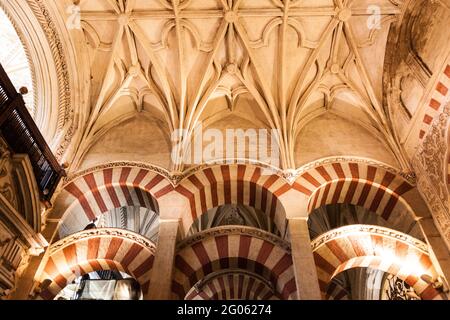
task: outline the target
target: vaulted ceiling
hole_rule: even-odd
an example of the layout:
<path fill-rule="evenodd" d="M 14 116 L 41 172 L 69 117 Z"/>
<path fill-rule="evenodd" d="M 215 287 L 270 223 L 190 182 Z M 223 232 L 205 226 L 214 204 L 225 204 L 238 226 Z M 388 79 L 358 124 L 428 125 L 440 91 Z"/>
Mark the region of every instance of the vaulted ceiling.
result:
<path fill-rule="evenodd" d="M 83 39 L 81 46 L 85 53 L 90 67 L 91 81 L 89 85 L 91 111 L 84 132 L 84 138 L 78 151 L 77 166 L 97 147 L 97 154 L 106 153 L 100 145 L 119 143 L 121 153 L 133 153 L 132 146 L 136 141 L 126 141 L 130 131 L 143 131 L 150 141 L 157 139 L 156 143 L 146 142 L 162 154 L 171 147 L 170 136 L 177 129 L 187 130 L 188 135 L 182 137 L 187 144 L 191 141 L 194 128 L 200 123 L 221 129 L 232 127 L 278 129 L 281 135 L 280 147 L 281 169 L 293 169 L 315 158 L 334 155 L 332 151 L 323 150 L 320 140 L 324 140 L 323 146 L 338 144 L 349 154 L 365 156 L 371 156 L 404 169 L 407 165 L 383 105 L 383 71 L 387 39 L 390 26 L 400 12 L 400 1 L 394 0 L 283 0 L 82 0 L 80 4 Z M 181 171 L 184 165 L 162 159 L 159 164 L 175 171 Z M 303 159 L 302 155 L 315 148 L 319 148 Z M 320 129 L 315 121 L 325 121 Z M 344 135 L 336 136 L 334 132 L 345 131 Z M 151 125 L 146 130 L 141 121 Z M 120 131 L 119 127 L 126 127 L 127 131 Z"/>

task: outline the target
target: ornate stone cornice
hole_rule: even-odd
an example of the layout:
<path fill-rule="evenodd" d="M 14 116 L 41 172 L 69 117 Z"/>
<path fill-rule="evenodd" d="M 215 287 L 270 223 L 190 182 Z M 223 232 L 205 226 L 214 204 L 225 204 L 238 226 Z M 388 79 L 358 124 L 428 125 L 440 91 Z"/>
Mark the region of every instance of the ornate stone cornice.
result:
<path fill-rule="evenodd" d="M 312 250 L 314 251 L 326 243 L 333 240 L 346 237 L 350 235 L 361 234 L 380 235 L 392 238 L 403 242 L 407 244 L 411 245 L 427 254 L 428 254 L 428 249 L 427 245 L 423 242 L 403 233 L 387 228 L 382 227 L 378 226 L 366 225 L 351 225 L 335 229 L 330 231 L 323 234 L 316 239 L 312 241 Z"/>
<path fill-rule="evenodd" d="M 187 238 L 181 242 L 177 246 L 177 251 L 180 251 L 187 247 L 191 246 L 197 243 L 204 241 L 205 239 L 212 238 L 219 236 L 228 235 L 245 235 L 267 241 L 289 253 L 291 252 L 290 244 L 278 237 L 268 232 L 258 229 L 250 227 L 240 226 L 223 226 L 221 227 L 213 228 L 196 234 L 192 236 Z"/>
<path fill-rule="evenodd" d="M 110 237 L 121 238 L 126 240 L 130 240 L 143 246 L 153 253 L 155 253 L 156 248 L 155 244 L 146 238 L 138 234 L 128 230 L 123 229 L 109 228 L 101 228 L 97 229 L 92 229 L 84 231 L 79 232 L 71 235 L 53 244 L 49 249 L 49 254 L 51 255 L 60 250 L 81 240 L 87 239 L 95 237 Z"/>

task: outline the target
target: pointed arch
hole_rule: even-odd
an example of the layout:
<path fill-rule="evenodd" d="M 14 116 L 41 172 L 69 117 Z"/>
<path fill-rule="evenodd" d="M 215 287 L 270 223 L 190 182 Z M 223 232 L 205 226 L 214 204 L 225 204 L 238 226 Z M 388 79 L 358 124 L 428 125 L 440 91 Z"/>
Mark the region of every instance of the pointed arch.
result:
<path fill-rule="evenodd" d="M 241 204 L 259 209 L 268 215 L 273 220 L 282 234 L 286 228 L 286 213 L 279 197 L 290 189 L 289 184 L 282 178 L 269 169 L 266 169 L 267 173 L 264 172 L 265 168 L 249 165 L 237 164 L 239 165 L 220 165 L 205 167 L 187 176 L 175 189 L 179 193 L 188 199 L 190 206 L 190 215 L 183 216 L 183 223 L 187 230 L 197 218 L 211 209 L 226 204 Z"/>
<path fill-rule="evenodd" d="M 108 212 L 113 209 L 117 209 L 123 207 L 139 207 L 151 209 L 155 213 L 159 213 L 159 207 L 157 199 L 155 196 L 159 189 L 170 185 L 169 179 L 150 167 L 134 165 L 125 165 L 118 163 L 108 165 L 84 172 L 66 184 L 55 202 L 55 208 L 51 211 L 50 219 L 71 219 L 71 232 L 76 232 L 84 229 L 84 227 L 97 217 Z"/>
<path fill-rule="evenodd" d="M 280 296 L 275 292 L 273 286 L 263 279 L 251 273 L 245 273 L 237 271 L 233 271 L 229 272 L 220 272 L 211 279 L 202 283 L 202 281 L 194 286 L 187 295 L 185 300 L 279 300 Z"/>
<path fill-rule="evenodd" d="M 175 268 L 172 286 L 172 293 L 182 300 L 191 289 L 195 285 L 202 279 L 215 272 L 228 269 L 240 269 L 254 273 L 273 283 L 277 293 L 284 299 L 294 299 L 296 295 L 296 288 L 291 254 L 288 244 L 277 237 L 257 229 L 246 227 L 221 227 L 204 232 L 187 239 L 179 245 L 175 259 Z"/>
<path fill-rule="evenodd" d="M 407 218 L 411 225 L 415 223 L 416 217 L 412 204 L 409 200 L 409 193 L 414 192 L 415 186 L 396 170 L 384 164 L 366 159 L 338 159 L 331 158 L 322 160 L 302 171 L 294 184 L 308 196 L 308 213 L 322 206 L 333 204 L 349 204 L 362 207 L 380 216 L 395 229 L 399 221 Z"/>
<path fill-rule="evenodd" d="M 317 268 L 320 287 L 324 297 L 332 279 L 341 272 L 352 268 L 367 267 L 389 273 L 403 280 L 413 287 L 418 294 L 424 299 L 442 299 L 439 293 L 432 286 L 421 279 L 421 275 L 437 276 L 427 249 L 427 245 L 405 234 L 389 229 L 376 226 L 358 225 L 337 228 L 322 235 L 312 242 L 313 253 Z"/>
<path fill-rule="evenodd" d="M 53 244 L 49 250 L 49 257 L 40 276 L 40 283 L 49 282 L 48 286 L 40 295 L 41 299 L 51 300 L 68 284 L 78 277 L 95 271 L 108 270 L 116 270 L 124 272 L 134 277 L 141 286 L 143 293 L 148 291 L 155 250 L 155 246 L 152 242 L 137 234 L 126 230 L 116 229 L 94 229 L 77 233 Z"/>

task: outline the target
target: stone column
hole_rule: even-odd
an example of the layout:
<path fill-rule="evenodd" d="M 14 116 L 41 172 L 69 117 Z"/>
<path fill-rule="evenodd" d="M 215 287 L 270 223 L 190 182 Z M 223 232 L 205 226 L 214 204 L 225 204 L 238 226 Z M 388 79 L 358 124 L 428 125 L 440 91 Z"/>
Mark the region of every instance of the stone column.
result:
<path fill-rule="evenodd" d="M 444 237 L 441 234 L 437 227 L 436 222 L 430 210 L 431 206 L 427 205 L 418 188 L 414 188 L 402 196 L 408 204 L 413 210 L 418 224 L 425 238 L 425 242 L 428 244 L 430 257 L 437 272 L 443 278 L 438 280 L 445 282 L 445 288 L 447 289 L 450 282 L 450 252 Z"/>
<path fill-rule="evenodd" d="M 160 221 L 158 242 L 156 248 L 155 258 L 152 270 L 149 291 L 145 296 L 145 300 L 170 300 L 172 295 L 171 290 L 175 252 L 180 223 L 180 219 L 161 219 Z"/>
<path fill-rule="evenodd" d="M 293 218 L 289 219 L 289 230 L 291 241 L 291 245 L 293 261 L 298 297 L 299 300 L 321 300 L 321 295 L 315 262 L 313 256 L 307 221 L 307 217 L 300 217 L 298 218 Z"/>
<path fill-rule="evenodd" d="M 298 296 L 299 300 L 322 300 L 319 284 L 315 262 L 313 256 L 307 221 L 309 214 L 308 207 L 309 197 L 293 188 L 278 198 L 282 205 L 280 207 L 288 220 L 288 225 L 291 242 L 291 247 L 296 284 Z"/>
<path fill-rule="evenodd" d="M 31 257 L 28 264 L 23 272 L 16 282 L 16 289 L 11 296 L 11 300 L 30 300 L 31 296 L 35 282 L 34 278 L 36 273 L 36 271 L 39 267 L 45 255 L 44 253 L 39 256 Z"/>
<path fill-rule="evenodd" d="M 428 217 L 419 219 L 418 222 L 424 235 L 425 235 L 427 244 L 429 245 L 430 256 L 435 267 L 440 275 L 444 277 L 447 282 L 445 287 L 448 288 L 448 283 L 450 280 L 450 253 L 444 241 L 435 225 L 434 221 L 432 217 Z"/>

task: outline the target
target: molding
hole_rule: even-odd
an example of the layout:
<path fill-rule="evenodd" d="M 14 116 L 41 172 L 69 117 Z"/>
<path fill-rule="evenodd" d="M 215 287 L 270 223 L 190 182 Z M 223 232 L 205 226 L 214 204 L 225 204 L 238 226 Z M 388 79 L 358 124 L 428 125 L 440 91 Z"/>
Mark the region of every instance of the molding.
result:
<path fill-rule="evenodd" d="M 56 68 L 59 88 L 59 100 L 58 123 L 57 133 L 61 132 L 69 122 L 70 126 L 64 134 L 64 138 L 55 152 L 57 159 L 61 159 L 68 147 L 73 137 L 75 130 L 74 112 L 71 103 L 71 95 L 70 97 L 71 88 L 69 78 L 69 73 L 62 42 L 59 34 L 52 19 L 49 11 L 46 7 L 43 0 L 27 0 L 28 4 L 35 14 L 43 29 L 49 42 Z"/>
<path fill-rule="evenodd" d="M 315 251 L 320 247 L 326 243 L 330 241 L 334 240 L 338 238 L 344 238 L 350 235 L 361 234 L 371 234 L 380 235 L 398 240 L 410 245 L 423 252 L 428 254 L 428 247 L 425 243 L 405 234 L 391 229 L 378 226 L 366 225 L 350 225 L 329 231 L 323 234 L 316 239 L 311 242 L 312 250 Z"/>
<path fill-rule="evenodd" d="M 60 101 L 58 119 L 58 129 L 62 129 L 67 122 L 73 119 L 73 113 L 71 116 L 70 95 L 70 90 L 69 75 L 63 46 L 59 34 L 51 17 L 50 13 L 46 7 L 43 0 L 27 0 L 27 2 L 34 13 L 42 28 L 49 42 L 57 73 L 59 85 L 59 103 Z"/>
<path fill-rule="evenodd" d="M 11 155 L 8 147 L 5 141 L 0 136 L 0 180 L 0 216 L 0 220 L 10 232 L 20 240 L 22 246 L 34 254 L 40 254 L 48 244 L 39 233 L 41 227 L 40 222 L 41 206 L 40 208 L 39 192 L 35 180 L 31 164 L 27 155 Z"/>
<path fill-rule="evenodd" d="M 0 210 L 2 214 L 0 214 L 0 222 L 3 222 L 8 229 L 18 237 L 23 245 L 29 249 L 30 254 L 34 255 L 38 255 L 43 252 L 44 252 L 44 248 L 48 247 L 48 243 L 44 237 L 40 233 L 36 233 L 29 225 L 20 214 L 16 211 L 6 199 L 0 193 Z"/>
<path fill-rule="evenodd" d="M 185 239 L 178 244 L 176 250 L 178 252 L 197 243 L 201 242 L 207 239 L 225 235 L 246 235 L 266 241 L 270 242 L 274 245 L 283 249 L 290 254 L 291 252 L 290 244 L 278 237 L 268 232 L 258 229 L 250 227 L 238 226 L 227 226 L 225 227 L 218 227 L 207 230 L 196 234 Z"/>
<path fill-rule="evenodd" d="M 17 180 L 17 184 L 16 186 L 17 192 L 21 194 L 20 198 L 25 202 L 20 205 L 24 212 L 22 212 L 31 227 L 37 232 L 41 232 L 41 204 L 39 196 L 40 192 L 34 175 L 33 168 L 28 155 L 24 154 L 17 154 L 12 157 L 12 161 L 14 166 L 14 170 Z"/>
<path fill-rule="evenodd" d="M 314 168 L 328 164 L 337 163 L 356 163 L 373 166 L 377 167 L 401 177 L 407 182 L 413 186 L 417 185 L 416 184 L 416 176 L 414 172 L 409 172 L 401 171 L 389 165 L 382 162 L 361 157 L 345 156 L 338 157 L 329 157 L 305 164 L 296 170 L 295 175 L 298 177 L 304 173 Z"/>
<path fill-rule="evenodd" d="M 164 177 L 168 180 L 174 185 L 174 180 L 176 180 L 172 174 L 167 170 L 161 167 L 140 162 L 117 161 L 119 162 L 114 162 L 103 164 L 98 165 L 85 170 L 79 171 L 75 173 L 70 174 L 63 178 L 64 183 L 61 189 L 63 189 L 69 184 L 79 178 L 91 173 L 97 172 L 112 168 L 131 167 L 145 169 L 149 171 L 157 173 Z"/>
<path fill-rule="evenodd" d="M 79 241 L 95 237 L 108 237 L 121 238 L 126 240 L 130 240 L 143 246 L 147 248 L 153 254 L 155 254 L 156 248 L 155 244 L 151 241 L 144 237 L 134 232 L 127 230 L 123 229 L 111 228 L 101 228 L 97 229 L 92 229 L 76 233 L 69 236 L 53 244 L 48 250 L 50 256 L 56 252 Z"/>

